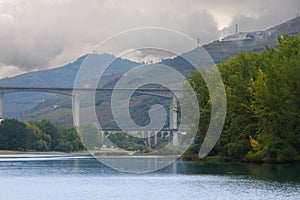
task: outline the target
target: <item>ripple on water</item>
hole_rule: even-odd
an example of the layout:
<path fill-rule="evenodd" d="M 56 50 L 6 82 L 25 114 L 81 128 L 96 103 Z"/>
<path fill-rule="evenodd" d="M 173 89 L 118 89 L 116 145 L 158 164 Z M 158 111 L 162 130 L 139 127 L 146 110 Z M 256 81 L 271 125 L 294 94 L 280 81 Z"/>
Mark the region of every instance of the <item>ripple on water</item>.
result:
<path fill-rule="evenodd" d="M 128 174 L 119 172 L 103 165 L 96 160 L 89 157 L 62 157 L 55 159 L 50 159 L 46 160 L 38 158 L 28 161 L 0 161 L 0 199 L 10 200 L 21 199 L 25 200 L 29 199 L 33 200 L 37 199 L 41 200 L 60 199 L 64 200 L 101 199 L 172 199 L 176 200 L 189 199 L 274 199 L 295 199 L 300 196 L 300 189 L 299 182 L 291 182 L 267 181 L 254 178 L 244 169 L 239 171 L 238 167 L 220 166 L 226 171 L 218 171 L 219 168 L 210 164 L 201 164 L 180 162 L 176 165 L 157 172 L 145 174 Z M 194 171 L 194 168 L 199 169 L 201 171 Z M 233 173 L 228 174 L 229 171 Z"/>

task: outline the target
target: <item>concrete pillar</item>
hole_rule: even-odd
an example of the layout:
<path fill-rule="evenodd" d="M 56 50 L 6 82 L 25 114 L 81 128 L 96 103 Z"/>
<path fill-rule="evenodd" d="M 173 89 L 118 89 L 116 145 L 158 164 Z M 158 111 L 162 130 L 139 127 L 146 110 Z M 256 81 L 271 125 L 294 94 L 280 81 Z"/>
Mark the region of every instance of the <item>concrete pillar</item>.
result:
<path fill-rule="evenodd" d="M 151 132 L 148 132 L 147 137 L 148 141 L 148 145 L 151 146 Z"/>
<path fill-rule="evenodd" d="M 76 93 L 72 95 L 73 107 L 73 118 L 75 126 L 79 126 L 80 124 L 80 98 L 78 93 Z"/>
<path fill-rule="evenodd" d="M 170 130 L 176 130 L 177 128 L 177 113 L 176 108 L 177 110 L 177 104 L 176 99 L 174 96 L 171 101 L 170 110 L 170 120 L 169 118 L 170 124 L 169 123 L 170 127 Z"/>
<path fill-rule="evenodd" d="M 158 132 L 154 132 L 154 146 L 158 145 L 157 144 L 157 136 Z"/>
<path fill-rule="evenodd" d="M 144 132 L 142 130 L 141 134 L 141 138 L 144 138 Z"/>
<path fill-rule="evenodd" d="M 105 136 L 104 131 L 100 131 L 101 138 L 101 142 L 103 142 L 105 138 Z"/>
<path fill-rule="evenodd" d="M 173 134 L 172 142 L 173 146 L 178 146 L 179 145 L 178 134 L 178 133 L 174 131 Z"/>
<path fill-rule="evenodd" d="M 3 115 L 3 94 L 1 91 L 0 96 L 0 118 L 3 119 L 4 118 Z"/>
<path fill-rule="evenodd" d="M 177 168 L 177 161 L 176 161 L 172 163 L 172 171 L 174 174 L 178 174 L 177 171 L 178 171 Z"/>

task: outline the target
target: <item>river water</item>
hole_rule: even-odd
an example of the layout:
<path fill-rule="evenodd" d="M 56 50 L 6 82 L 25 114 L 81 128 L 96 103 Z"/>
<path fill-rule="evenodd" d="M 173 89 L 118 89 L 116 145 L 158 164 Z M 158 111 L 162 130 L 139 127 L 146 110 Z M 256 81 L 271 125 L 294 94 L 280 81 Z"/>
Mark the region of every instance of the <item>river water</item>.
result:
<path fill-rule="evenodd" d="M 97 160 L 88 156 L 68 157 L 23 155 L 20 157 L 0 156 L 0 200 L 86 200 L 105 199 L 109 200 L 122 199 L 136 199 L 140 200 L 145 199 L 180 200 L 189 199 L 226 199 L 230 200 L 257 199 L 300 199 L 300 165 L 264 165 L 242 164 L 234 164 L 211 162 L 204 162 L 200 163 L 179 161 L 159 171 L 143 174 L 137 174 L 123 173 L 108 167 L 102 164 Z"/>

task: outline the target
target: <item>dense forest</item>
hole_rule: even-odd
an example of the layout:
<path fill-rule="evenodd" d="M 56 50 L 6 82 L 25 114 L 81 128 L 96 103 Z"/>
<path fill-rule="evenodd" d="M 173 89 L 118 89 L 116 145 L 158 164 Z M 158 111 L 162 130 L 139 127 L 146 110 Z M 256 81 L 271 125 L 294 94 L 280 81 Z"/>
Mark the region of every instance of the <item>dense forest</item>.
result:
<path fill-rule="evenodd" d="M 286 35 L 283 37 L 278 37 L 279 46 L 275 49 L 267 48 L 261 53 L 252 52 L 248 53 L 241 53 L 237 56 L 218 64 L 218 68 L 222 76 L 226 91 L 227 105 L 227 112 L 225 124 L 223 131 L 216 146 L 210 155 L 218 155 L 222 157 L 247 161 L 266 162 L 282 162 L 299 160 L 300 148 L 300 35 L 291 36 Z M 199 98 L 201 114 L 201 119 L 195 144 L 186 152 L 186 156 L 197 154 L 209 124 L 210 116 L 210 101 L 208 92 L 201 75 L 197 72 L 192 72 L 190 82 L 198 94 Z"/>
<path fill-rule="evenodd" d="M 14 150 L 25 151 L 29 150 L 44 151 L 60 151 L 67 152 L 74 151 L 83 150 L 84 148 L 79 137 L 75 128 L 69 127 L 57 127 L 47 120 L 37 121 L 33 121 L 25 123 L 19 121 L 15 119 L 5 119 L 1 122 L 0 129 L 0 150 Z"/>
<path fill-rule="evenodd" d="M 26 123 L 19 121 L 16 119 L 4 119 L 0 125 L 0 150 L 34 151 L 54 151 L 65 152 L 86 151 L 86 147 L 89 149 L 100 149 L 103 144 L 100 133 L 96 129 L 91 126 L 88 126 L 88 135 L 82 135 L 81 139 L 77 131 L 74 127 L 56 126 L 48 120 L 36 121 L 30 121 Z M 108 139 L 117 147 L 129 151 L 149 152 L 153 149 L 147 146 L 143 140 L 129 135 L 122 132 L 110 135 L 106 132 L 104 132 Z"/>

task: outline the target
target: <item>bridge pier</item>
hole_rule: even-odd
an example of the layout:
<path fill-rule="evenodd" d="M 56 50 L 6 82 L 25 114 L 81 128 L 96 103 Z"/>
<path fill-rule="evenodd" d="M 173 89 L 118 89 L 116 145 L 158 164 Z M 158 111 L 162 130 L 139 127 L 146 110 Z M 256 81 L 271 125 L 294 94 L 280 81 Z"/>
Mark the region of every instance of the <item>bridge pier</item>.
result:
<path fill-rule="evenodd" d="M 158 132 L 157 132 L 155 133 L 154 134 L 154 146 L 158 145 L 157 144 L 157 136 Z"/>
<path fill-rule="evenodd" d="M 178 141 L 178 136 L 176 131 L 178 127 L 177 126 L 177 104 L 176 99 L 174 96 L 171 101 L 170 110 L 170 120 L 169 124 L 170 132 L 168 133 L 169 135 L 169 140 L 173 146 L 177 146 L 179 142 Z"/>
<path fill-rule="evenodd" d="M 73 116 L 74 124 L 75 126 L 79 126 L 80 124 L 80 97 L 78 93 L 74 93 L 72 96 L 73 108 Z"/>
<path fill-rule="evenodd" d="M 171 139 L 171 132 L 169 130 L 167 133 L 167 137 L 170 143 Z"/>
<path fill-rule="evenodd" d="M 141 138 L 144 138 L 144 132 L 142 130 L 141 134 Z"/>
<path fill-rule="evenodd" d="M 176 99 L 174 96 L 171 101 L 170 110 L 169 122 L 169 126 L 170 130 L 176 130 L 177 128 L 177 104 Z"/>
<path fill-rule="evenodd" d="M 151 146 L 151 132 L 148 131 L 147 134 L 148 145 Z"/>
<path fill-rule="evenodd" d="M 174 131 L 173 133 L 172 144 L 174 146 L 178 146 L 179 144 L 178 137 L 178 133 Z"/>
<path fill-rule="evenodd" d="M 0 92 L 0 119 L 3 119 L 3 94 L 4 93 Z"/>

